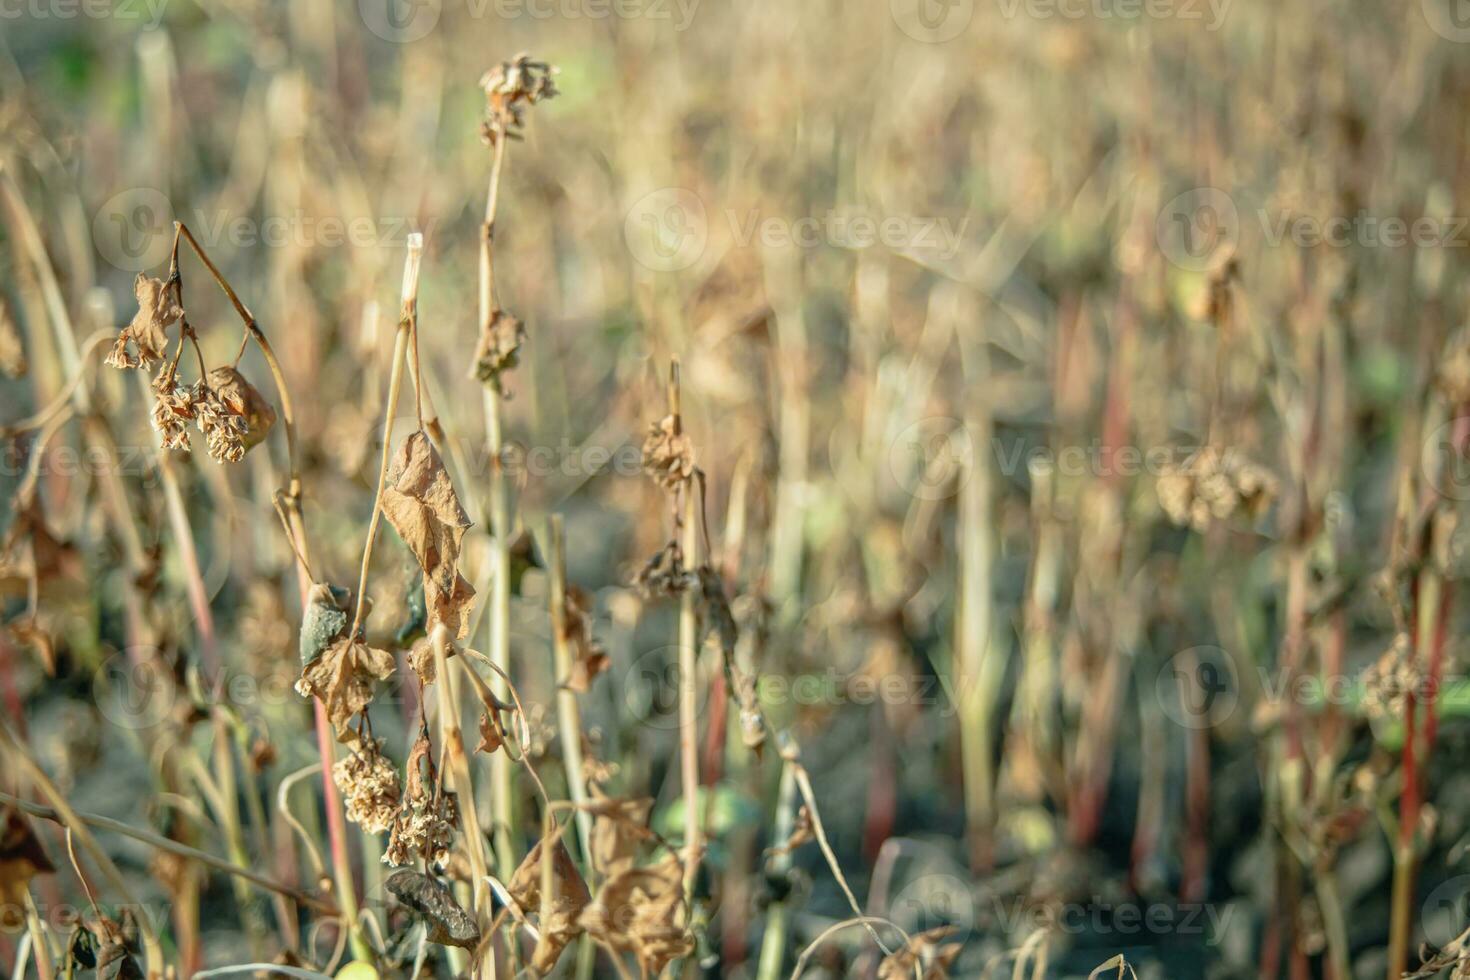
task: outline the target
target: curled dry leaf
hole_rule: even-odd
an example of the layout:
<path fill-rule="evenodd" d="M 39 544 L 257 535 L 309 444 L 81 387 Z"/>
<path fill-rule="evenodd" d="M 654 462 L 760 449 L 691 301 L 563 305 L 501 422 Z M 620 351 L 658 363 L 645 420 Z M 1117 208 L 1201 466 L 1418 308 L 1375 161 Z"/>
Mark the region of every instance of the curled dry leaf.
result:
<path fill-rule="evenodd" d="M 493 712 L 488 709 L 481 714 L 479 721 L 479 727 L 480 741 L 475 751 L 492 754 L 503 746 L 507 740 L 506 731 L 499 717 L 499 712 Z"/>
<path fill-rule="evenodd" d="M 947 980 L 950 969 L 963 947 L 961 943 L 944 943 L 943 940 L 956 931 L 954 926 L 942 926 L 912 936 L 903 948 L 886 957 L 879 966 L 878 975 L 879 980 L 910 980 L 917 976 L 925 980 Z"/>
<path fill-rule="evenodd" d="M 532 966 L 542 975 L 550 972 L 566 946 L 583 931 L 577 919 L 590 900 L 590 894 L 563 843 L 557 839 L 551 854 L 553 892 L 549 906 L 538 925 L 539 938 L 533 955 Z M 517 869 L 508 885 L 510 894 L 527 914 L 542 914 L 542 884 L 543 840 L 535 845 Z"/>
<path fill-rule="evenodd" d="M 716 636 L 722 652 L 727 658 L 733 655 L 738 637 L 737 625 L 725 595 L 723 583 L 713 568 L 707 564 L 701 566 L 697 571 L 701 597 L 704 609 L 704 633 L 702 639 L 712 634 Z"/>
<path fill-rule="evenodd" d="M 472 372 L 473 377 L 498 391 L 502 391 L 501 376 L 518 365 L 519 351 L 526 338 L 526 332 L 522 321 L 504 309 L 494 309 L 487 322 L 483 324 L 477 345 Z"/>
<path fill-rule="evenodd" d="M 352 718 L 372 701 L 374 681 L 387 679 L 393 672 L 396 663 L 390 653 L 342 637 L 305 667 L 296 685 L 298 692 L 316 697 L 322 701 L 341 741 L 351 738 L 349 725 Z"/>
<path fill-rule="evenodd" d="M 154 364 L 164 359 L 168 343 L 167 329 L 185 315 L 180 303 L 177 279 L 167 282 L 139 273 L 135 280 L 134 288 L 139 307 L 130 324 L 120 332 L 107 359 L 108 364 L 117 368 L 136 368 L 151 369 Z"/>
<path fill-rule="evenodd" d="M 428 927 L 428 940 L 433 943 L 473 949 L 478 945 L 481 937 L 480 929 L 472 916 L 455 900 L 449 890 L 434 877 L 409 869 L 402 869 L 389 876 L 384 884 L 389 892 L 425 919 Z"/>
<path fill-rule="evenodd" d="M 589 689 L 591 682 L 609 666 L 609 657 L 600 642 L 592 635 L 591 598 L 581 589 L 573 587 L 566 591 L 563 635 L 574 653 L 570 673 L 565 682 L 568 688 L 578 693 L 584 693 Z"/>
<path fill-rule="evenodd" d="M 634 866 L 641 843 L 652 837 L 646 825 L 654 802 L 652 798 L 614 798 L 605 796 L 593 786 L 593 800 L 587 807 L 594 819 L 590 845 L 593 867 L 600 876 L 611 877 Z"/>
<path fill-rule="evenodd" d="M 697 577 L 689 573 L 683 566 L 681 551 L 676 541 L 670 541 L 650 558 L 639 571 L 635 581 L 636 588 L 645 599 L 660 596 L 672 597 L 680 595 L 697 581 Z"/>
<path fill-rule="evenodd" d="M 468 613 L 475 591 L 457 570 L 463 534 L 472 524 L 460 504 L 442 460 L 425 433 L 417 431 L 408 437 L 395 455 L 383 495 L 383 513 L 413 553 L 424 574 L 425 599 L 430 623 L 443 623 L 454 639 L 462 639 L 467 629 Z"/>
<path fill-rule="evenodd" d="M 673 960 L 690 954 L 694 948 L 694 939 L 686 923 L 682 864 L 671 853 L 652 865 L 625 868 L 605 881 L 594 900 L 582 912 L 578 922 L 586 932 L 608 947 L 633 954 L 645 976 L 657 976 Z"/>
<path fill-rule="evenodd" d="M 803 804 L 799 809 L 790 835 L 784 843 L 767 851 L 767 855 L 786 855 L 814 839 L 814 831 L 811 813 L 807 805 Z"/>
<path fill-rule="evenodd" d="M 244 420 L 246 427 L 243 437 L 243 451 L 248 451 L 263 441 L 276 421 L 276 411 L 262 394 L 232 366 L 221 366 L 209 372 L 207 382 L 227 411 Z"/>
<path fill-rule="evenodd" d="M 651 425 L 642 447 L 642 461 L 645 472 L 667 490 L 676 490 L 692 477 L 694 472 L 694 454 L 692 442 L 679 425 L 675 415 L 670 415 Z"/>

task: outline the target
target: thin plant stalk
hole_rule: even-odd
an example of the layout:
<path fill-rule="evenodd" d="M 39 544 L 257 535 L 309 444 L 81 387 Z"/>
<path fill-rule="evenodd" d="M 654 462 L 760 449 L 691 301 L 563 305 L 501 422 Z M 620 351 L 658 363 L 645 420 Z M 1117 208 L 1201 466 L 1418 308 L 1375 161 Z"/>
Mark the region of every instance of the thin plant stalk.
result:
<path fill-rule="evenodd" d="M 502 420 L 503 396 L 497 383 L 484 387 L 483 400 L 488 457 L 490 462 L 489 487 L 492 574 L 489 625 L 489 654 L 492 663 L 503 673 L 509 673 L 510 559 L 510 510 L 502 458 L 504 448 Z M 500 876 L 508 881 L 519 864 L 515 854 L 516 822 L 512 767 L 504 753 L 496 753 L 491 759 L 495 849 Z M 478 291 L 478 315 L 481 328 L 490 321 L 495 305 L 493 249 L 494 230 L 507 138 L 503 133 L 495 141 L 480 241 Z M 507 693 L 503 679 L 498 675 L 491 679 L 492 691 L 503 700 Z"/>
<path fill-rule="evenodd" d="M 783 898 L 771 903 L 767 912 L 756 980 L 778 980 L 783 965 L 790 909 Z M 794 764 L 791 760 L 783 760 L 777 802 L 774 840 L 780 845 L 789 839 L 793 831 L 797 798 L 797 789 Z M 790 848 L 778 850 L 771 860 L 770 872 L 778 878 L 788 873 L 791 865 Z"/>
<path fill-rule="evenodd" d="M 565 531 L 562 516 L 556 513 L 550 517 L 550 612 L 556 687 L 557 717 L 569 795 L 577 807 L 575 814 L 584 873 L 591 875 L 591 848 L 592 816 L 587 807 L 590 802 L 585 781 L 581 743 L 582 735 L 580 711 L 576 693 L 568 684 L 572 669 L 572 655 L 566 632 L 566 596 Z"/>
<path fill-rule="evenodd" d="M 703 848 L 699 801 L 698 719 L 698 613 L 695 586 L 689 585 L 681 592 L 678 631 L 678 708 L 681 782 L 685 810 L 684 817 L 685 841 L 683 860 L 686 895 L 692 892 Z M 691 477 L 680 487 L 676 513 L 682 563 L 686 570 L 697 567 L 699 546 L 695 489 L 695 481 Z M 668 385 L 668 402 L 675 437 L 682 435 L 682 421 L 679 361 L 675 359 L 671 364 Z"/>

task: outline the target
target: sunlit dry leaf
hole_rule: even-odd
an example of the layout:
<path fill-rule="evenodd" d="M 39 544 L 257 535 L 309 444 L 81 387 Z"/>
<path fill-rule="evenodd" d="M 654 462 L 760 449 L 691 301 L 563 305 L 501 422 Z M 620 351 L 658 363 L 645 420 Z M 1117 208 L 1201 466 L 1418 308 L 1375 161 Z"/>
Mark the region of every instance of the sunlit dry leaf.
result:
<path fill-rule="evenodd" d="M 178 283 L 161 280 L 139 273 L 135 280 L 134 288 L 139 307 L 130 324 L 121 331 L 107 359 L 109 365 L 119 368 L 150 368 L 165 357 L 168 343 L 167 329 L 185 314 L 179 303 Z"/>
<path fill-rule="evenodd" d="M 461 640 L 467 637 L 475 593 L 473 588 L 464 576 L 456 574 L 452 591 L 442 591 L 434 580 L 426 575 L 424 581 L 426 608 L 429 623 L 442 623 L 452 639 Z"/>
<path fill-rule="evenodd" d="M 590 844 L 593 866 L 599 875 L 612 876 L 633 866 L 641 843 L 651 837 L 646 825 L 654 802 L 652 798 L 638 798 L 628 799 L 607 797 L 594 787 L 593 799 L 588 808 L 594 818 Z"/>
<path fill-rule="evenodd" d="M 563 843 L 557 839 L 551 856 L 554 889 L 549 908 L 538 922 L 539 939 L 533 957 L 533 966 L 541 974 L 550 973 L 566 945 L 583 931 L 576 919 L 590 900 L 590 894 Z M 511 895 L 527 914 L 542 915 L 541 897 L 543 849 L 544 841 L 539 840 L 517 869 L 507 887 Z"/>
<path fill-rule="evenodd" d="M 653 865 L 624 868 L 604 881 L 593 901 L 583 911 L 578 922 L 590 935 L 611 948 L 634 954 L 645 976 L 656 976 L 673 960 L 690 954 L 694 948 L 694 940 L 686 922 L 682 865 L 671 853 Z"/>
<path fill-rule="evenodd" d="M 428 580 L 444 593 L 455 591 L 457 566 L 463 534 L 472 523 L 463 510 L 441 459 L 426 434 L 415 431 L 401 445 L 392 462 L 383 496 L 384 514 L 413 553 Z"/>
<path fill-rule="evenodd" d="M 276 412 L 263 395 L 232 366 L 222 366 L 210 371 L 207 379 L 209 386 L 228 410 L 245 421 L 247 428 L 243 438 L 244 450 L 249 450 L 264 440 L 276 421 Z"/>
<path fill-rule="evenodd" d="M 344 638 L 338 640 L 320 656 L 305 667 L 296 686 L 299 693 L 313 695 L 323 702 L 329 717 L 337 731 L 339 740 L 344 740 L 349 734 L 348 726 L 353 716 L 364 709 L 372 701 L 374 681 L 384 680 L 394 672 L 395 661 L 390 653 Z"/>

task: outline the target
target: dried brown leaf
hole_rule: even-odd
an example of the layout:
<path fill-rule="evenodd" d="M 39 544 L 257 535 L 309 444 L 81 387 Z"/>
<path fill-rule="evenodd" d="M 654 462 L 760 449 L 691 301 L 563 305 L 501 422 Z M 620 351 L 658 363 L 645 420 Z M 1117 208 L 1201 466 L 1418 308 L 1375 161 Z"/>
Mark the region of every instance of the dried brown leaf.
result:
<path fill-rule="evenodd" d="M 434 877 L 409 869 L 403 869 L 392 873 L 384 883 L 388 891 L 424 918 L 428 924 L 428 941 L 442 945 L 451 945 L 473 950 L 479 943 L 481 936 L 480 929 L 472 916 L 455 900 L 449 890 Z"/>
<path fill-rule="evenodd" d="M 393 673 L 395 665 L 393 654 L 344 638 L 338 640 L 323 653 L 304 668 L 296 686 L 299 692 L 317 697 L 324 705 L 341 741 L 351 736 L 348 726 L 353 716 L 364 709 L 373 699 L 373 681 L 384 680 Z"/>

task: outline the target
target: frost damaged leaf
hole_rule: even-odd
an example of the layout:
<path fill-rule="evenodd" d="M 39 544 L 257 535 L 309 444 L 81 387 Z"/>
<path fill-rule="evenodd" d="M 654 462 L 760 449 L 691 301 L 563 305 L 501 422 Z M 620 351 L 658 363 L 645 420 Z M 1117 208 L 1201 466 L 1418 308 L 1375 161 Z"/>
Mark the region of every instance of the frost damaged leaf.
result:
<path fill-rule="evenodd" d="M 347 727 L 352 717 L 368 706 L 373 696 L 373 681 L 386 679 L 393 673 L 395 665 L 393 654 L 345 638 L 338 640 L 321 655 L 305 667 L 296 686 L 300 693 L 313 695 L 322 701 L 341 741 L 351 734 Z"/>
<path fill-rule="evenodd" d="M 350 593 L 344 588 L 326 583 L 316 583 L 311 588 L 299 638 L 299 650 L 302 667 L 307 666 L 317 659 L 348 627 L 350 618 L 349 605 Z"/>
<path fill-rule="evenodd" d="M 471 915 L 455 900 L 447 888 L 431 876 L 409 869 L 402 869 L 392 874 L 384 883 L 388 891 L 424 918 L 428 925 L 428 940 L 433 943 L 475 949 L 481 938 L 480 929 Z"/>

